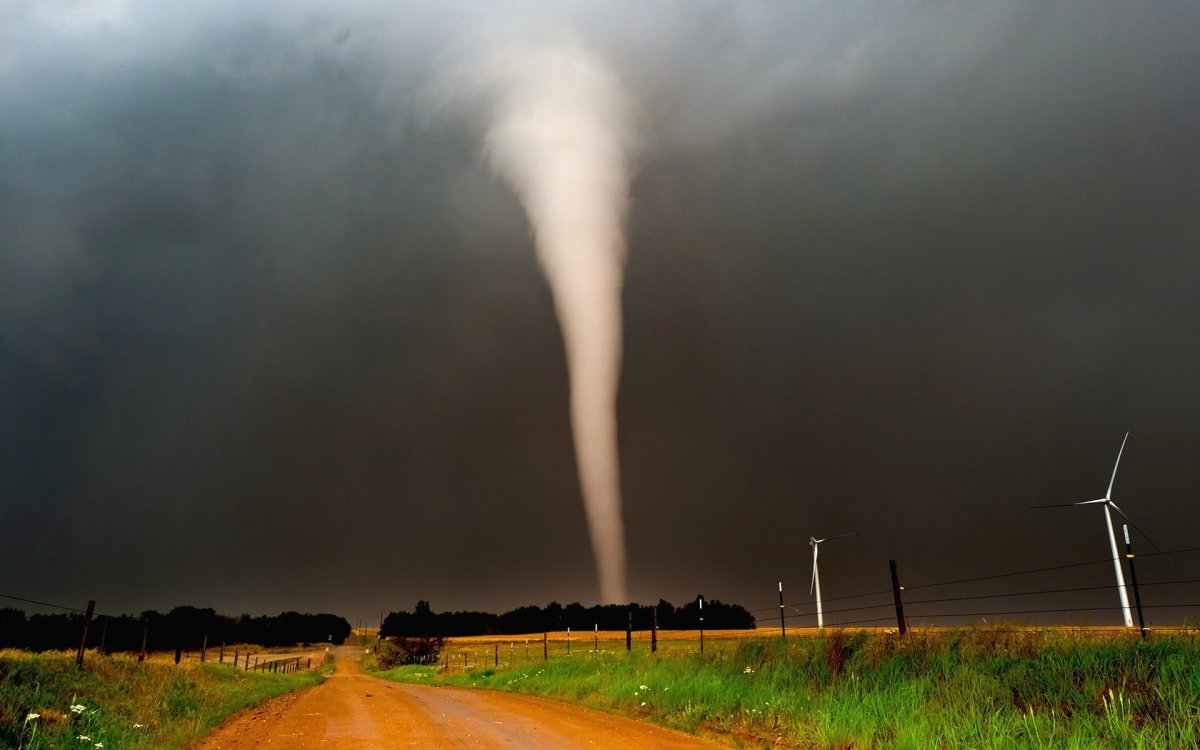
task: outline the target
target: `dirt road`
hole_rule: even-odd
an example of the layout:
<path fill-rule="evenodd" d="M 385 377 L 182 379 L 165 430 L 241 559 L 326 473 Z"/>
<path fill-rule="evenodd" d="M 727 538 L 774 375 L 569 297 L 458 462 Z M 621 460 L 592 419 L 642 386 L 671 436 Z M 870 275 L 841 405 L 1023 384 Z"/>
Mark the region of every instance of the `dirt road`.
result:
<path fill-rule="evenodd" d="M 195 748 L 202 750 L 265 748 L 344 750 L 404 748 L 609 748 L 614 749 L 711 750 L 722 746 L 648 724 L 537 698 L 513 694 L 398 684 L 363 674 L 354 649 L 338 649 L 335 673 L 319 687 L 278 698 L 233 717 Z"/>

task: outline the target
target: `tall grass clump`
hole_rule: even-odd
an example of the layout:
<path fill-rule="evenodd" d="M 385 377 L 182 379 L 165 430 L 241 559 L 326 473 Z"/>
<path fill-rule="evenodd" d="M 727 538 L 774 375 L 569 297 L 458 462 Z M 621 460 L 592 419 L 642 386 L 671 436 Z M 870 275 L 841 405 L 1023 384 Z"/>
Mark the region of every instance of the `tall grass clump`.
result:
<path fill-rule="evenodd" d="M 1128 635 L 989 627 L 899 634 L 832 631 L 821 637 L 717 642 L 704 653 L 658 654 L 609 651 L 508 668 L 444 673 L 433 667 L 403 668 L 382 674 L 395 679 L 522 691 L 649 720 L 687 731 L 732 737 L 743 743 L 810 748 L 1195 748 L 1200 738 L 1200 652 L 1190 640 L 1163 636 L 1145 644 Z"/>
<path fill-rule="evenodd" d="M 205 734 L 226 716 L 271 697 L 319 682 L 321 675 L 315 671 L 281 674 L 238 671 L 230 665 L 200 664 L 170 665 L 138 662 L 130 658 L 89 656 L 82 670 L 76 668 L 73 654 L 54 652 L 35 654 L 17 651 L 0 651 L 0 747 L 33 750 L 60 748 L 154 749 L 177 748 Z"/>

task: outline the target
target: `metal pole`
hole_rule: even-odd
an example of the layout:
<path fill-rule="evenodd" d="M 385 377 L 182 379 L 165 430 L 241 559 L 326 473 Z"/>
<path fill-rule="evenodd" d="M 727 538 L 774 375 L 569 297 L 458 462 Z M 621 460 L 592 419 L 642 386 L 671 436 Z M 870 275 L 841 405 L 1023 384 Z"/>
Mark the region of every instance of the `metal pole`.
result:
<path fill-rule="evenodd" d="M 1134 594 L 1135 602 L 1141 636 L 1143 640 L 1147 640 L 1147 629 L 1145 625 L 1139 589 L 1134 562 L 1135 556 L 1132 549 L 1130 533 L 1128 525 L 1123 525 L 1123 529 L 1125 541 L 1126 555 L 1130 570 L 1130 576 Z"/>
<path fill-rule="evenodd" d="M 1133 627 L 1132 615 L 1122 569 L 1109 507 L 1107 502 L 1104 507 L 1107 530 L 1109 535 L 1113 562 L 1123 620 L 1125 627 Z"/>
<path fill-rule="evenodd" d="M 889 562 L 894 598 L 895 607 L 899 633 L 902 635 L 906 634 L 907 628 L 904 616 L 901 594 L 902 588 L 899 583 L 896 562 L 893 558 Z"/>
<path fill-rule="evenodd" d="M 703 596 L 698 596 L 699 608 L 699 614 L 698 618 L 699 624 L 699 630 L 700 652 L 702 655 L 704 652 L 704 628 L 703 605 Z"/>
<path fill-rule="evenodd" d="M 632 629 L 632 607 L 630 607 L 628 611 L 628 616 L 626 636 L 626 645 L 627 651 L 631 651 Z"/>

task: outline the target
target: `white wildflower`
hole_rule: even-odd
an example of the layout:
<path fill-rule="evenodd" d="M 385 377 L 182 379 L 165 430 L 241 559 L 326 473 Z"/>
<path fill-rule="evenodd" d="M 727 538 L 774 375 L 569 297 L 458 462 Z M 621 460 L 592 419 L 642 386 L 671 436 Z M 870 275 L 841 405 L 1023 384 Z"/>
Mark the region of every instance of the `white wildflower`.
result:
<path fill-rule="evenodd" d="M 32 712 L 25 717 L 25 723 L 40 718 L 40 714 Z"/>
<path fill-rule="evenodd" d="M 95 749 L 96 748 L 102 748 L 104 747 L 103 743 L 98 742 L 94 744 Z"/>
<path fill-rule="evenodd" d="M 131 726 L 136 729 L 140 728 L 144 728 L 145 725 L 140 723 L 135 723 Z"/>
<path fill-rule="evenodd" d="M 644 701 L 639 704 L 643 707 L 644 707 L 648 704 Z"/>
<path fill-rule="evenodd" d="M 644 685 L 640 685 L 639 688 L 641 690 L 649 690 L 650 688 L 648 686 Z"/>
<path fill-rule="evenodd" d="M 80 735 L 76 738 L 81 741 L 91 741 L 91 737 L 83 735 Z"/>
<path fill-rule="evenodd" d="M 75 714 L 81 714 L 86 710 L 86 706 L 79 704 L 72 704 L 70 707 L 70 711 Z"/>
<path fill-rule="evenodd" d="M 750 666 L 746 666 L 743 671 L 744 674 L 752 674 L 755 672 L 754 671 Z"/>

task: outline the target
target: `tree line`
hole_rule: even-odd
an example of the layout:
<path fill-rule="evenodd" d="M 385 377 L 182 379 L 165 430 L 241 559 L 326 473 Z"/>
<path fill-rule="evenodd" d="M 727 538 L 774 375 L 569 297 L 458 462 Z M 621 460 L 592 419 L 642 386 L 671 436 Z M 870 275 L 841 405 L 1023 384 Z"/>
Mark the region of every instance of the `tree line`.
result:
<path fill-rule="evenodd" d="M 662 599 L 655 605 L 599 605 L 585 607 L 578 603 L 563 605 L 552 601 L 544 607 L 533 605 L 519 607 L 501 614 L 474 611 L 434 612 L 427 601 L 419 601 L 413 611 L 390 612 L 384 620 L 381 632 L 382 637 L 409 637 L 430 636 L 453 637 L 481 635 L 511 635 L 565 630 L 569 627 L 575 630 L 590 630 L 597 626 L 603 630 L 625 630 L 632 620 L 633 630 L 648 630 L 653 627 L 656 613 L 658 629 L 698 629 L 701 612 L 698 598 L 681 607 L 677 607 Z M 755 618 L 741 605 L 723 603 L 718 600 L 705 600 L 702 611 L 704 629 L 747 629 L 755 627 Z"/>
<path fill-rule="evenodd" d="M 102 648 L 107 652 L 140 652 L 145 634 L 148 650 L 200 649 L 206 638 L 210 647 L 223 643 L 253 644 L 265 647 L 318 643 L 340 644 L 351 634 L 351 626 L 344 618 L 329 614 L 304 614 L 296 612 L 284 612 L 276 616 L 251 617 L 248 613 L 237 617 L 216 614 L 215 609 L 180 606 L 165 614 L 150 610 L 141 615 L 97 616 L 89 629 L 87 648 Z M 73 649 L 79 647 L 83 626 L 84 615 L 76 613 L 26 615 L 23 611 L 11 608 L 0 609 L 0 648 L 16 648 L 34 651 Z"/>

